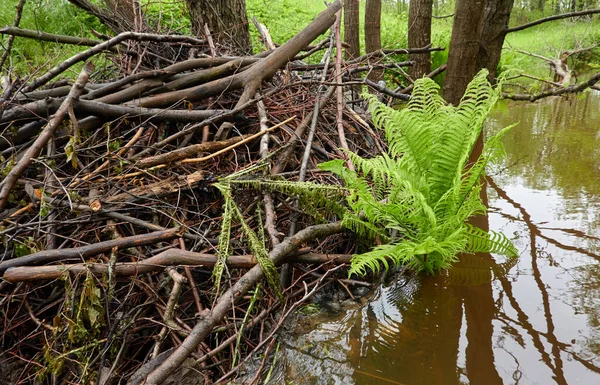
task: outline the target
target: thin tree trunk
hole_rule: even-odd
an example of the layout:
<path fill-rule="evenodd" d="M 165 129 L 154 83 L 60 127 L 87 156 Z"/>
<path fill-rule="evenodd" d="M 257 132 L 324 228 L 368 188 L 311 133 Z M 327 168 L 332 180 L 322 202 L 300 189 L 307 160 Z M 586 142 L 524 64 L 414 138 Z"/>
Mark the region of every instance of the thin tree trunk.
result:
<path fill-rule="evenodd" d="M 443 94 L 446 101 L 454 105 L 458 105 L 468 84 L 473 78 L 477 71 L 477 59 L 479 52 L 484 0 L 457 0 L 456 3 L 454 20 L 449 50 L 445 82 Z"/>
<path fill-rule="evenodd" d="M 345 52 L 345 56 L 346 60 L 351 60 L 360 56 L 359 25 L 359 17 L 360 11 L 359 4 L 359 0 L 343 0 L 344 32 L 344 41 L 347 45 Z M 349 88 L 351 92 L 351 96 L 352 100 L 356 99 L 361 93 L 361 85 L 354 85 Z"/>
<path fill-rule="evenodd" d="M 206 24 L 211 33 L 214 40 L 228 52 L 243 55 L 251 53 L 251 46 L 245 2 L 245 0 L 221 0 L 217 1 L 209 0 L 186 0 L 187 7 L 189 12 L 192 23 L 192 33 L 198 36 L 204 35 L 204 25 Z"/>
<path fill-rule="evenodd" d="M 536 8 L 537 10 L 542 12 L 544 11 L 545 1 L 546 0 L 537 0 L 537 4 Z"/>
<path fill-rule="evenodd" d="M 381 0 L 366 0 L 365 13 L 365 21 L 364 25 L 365 35 L 365 48 L 367 54 L 381 49 L 381 41 L 380 37 L 381 23 Z M 382 78 L 383 70 L 371 70 L 367 77 L 368 79 L 376 82 Z"/>
<path fill-rule="evenodd" d="M 411 0 L 409 7 L 408 30 L 408 48 L 417 48 L 424 47 L 431 43 L 431 27 L 433 0 Z M 429 51 L 424 53 L 414 54 L 409 55 L 409 60 L 414 61 L 414 65 L 410 69 L 410 74 L 413 79 L 419 78 L 431 72 L 431 55 Z"/>
<path fill-rule="evenodd" d="M 353 59 L 360 56 L 359 29 L 359 0 L 344 0 L 343 6 L 344 16 L 344 41 L 347 45 L 345 56 L 346 60 Z"/>

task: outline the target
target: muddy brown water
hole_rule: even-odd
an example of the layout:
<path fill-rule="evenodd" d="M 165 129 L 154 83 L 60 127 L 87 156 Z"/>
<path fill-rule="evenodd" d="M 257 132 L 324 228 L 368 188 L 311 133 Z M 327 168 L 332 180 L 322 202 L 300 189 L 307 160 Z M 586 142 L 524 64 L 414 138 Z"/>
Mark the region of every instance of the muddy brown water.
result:
<path fill-rule="evenodd" d="M 312 384 L 498 385 L 517 384 L 600 384 L 600 93 L 594 92 L 579 96 L 547 99 L 536 103 L 500 102 L 488 120 L 488 131 L 493 132 L 515 121 L 521 122 L 505 137 L 506 161 L 491 169 L 488 189 L 489 227 L 503 232 L 513 239 L 520 252 L 518 260 L 491 255 L 464 256 L 453 270 L 435 277 L 400 277 L 379 288 L 366 304 L 349 306 L 337 312 L 300 322 L 295 334 L 281 339 L 278 373 L 271 383 Z"/>

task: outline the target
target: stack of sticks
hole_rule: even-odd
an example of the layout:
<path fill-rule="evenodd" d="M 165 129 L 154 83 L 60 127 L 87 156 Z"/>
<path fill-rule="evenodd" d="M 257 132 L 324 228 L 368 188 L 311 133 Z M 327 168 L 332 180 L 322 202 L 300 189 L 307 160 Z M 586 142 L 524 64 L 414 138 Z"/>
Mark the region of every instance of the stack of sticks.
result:
<path fill-rule="evenodd" d="M 221 178 L 261 162 L 270 164 L 258 177 L 336 184 L 340 182 L 315 168 L 318 163 L 335 158 L 346 158 L 345 149 L 367 156 L 385 151 L 385 143 L 349 91 L 363 84 L 386 98 L 407 100 L 409 95 L 362 78 L 359 73 L 382 67 L 401 78 L 410 63 L 391 59 L 410 50 L 379 51 L 351 60 L 342 60 L 339 30 L 339 2 L 335 2 L 295 37 L 277 48 L 270 42 L 263 53 L 247 57 L 216 56 L 208 39 L 127 32 L 100 43 L 26 82 L 7 85 L 0 106 L 0 147 L 3 179 L 0 185 L 0 311 L 5 321 L 0 327 L 4 354 L 0 352 L 0 373 L 8 369 L 13 384 L 30 383 L 35 376 L 53 383 L 92 381 L 101 384 L 132 383 L 159 384 L 177 375 L 191 361 L 207 382 L 231 378 L 244 360 L 256 352 L 269 352 L 281 322 L 322 285 L 335 284 L 353 298 L 353 288 L 370 284 L 344 278 L 337 266 L 348 263 L 356 245 L 337 220 L 320 225 L 299 209 L 292 198 L 263 191 L 242 191 L 234 197 L 252 227 L 265 229 L 270 259 L 276 264 L 295 264 L 280 296 L 258 286 L 265 276 L 255 257 L 250 254 L 240 227 L 232 227 L 230 243 L 234 255 L 229 258 L 221 287 L 215 287 L 209 277 L 219 254 L 216 249 L 221 227 L 223 198 L 212 184 Z M 107 55 L 121 61 L 119 45 L 128 40 L 179 44 L 196 53 L 211 52 L 156 69 L 139 65 L 109 81 L 96 81 L 95 55 Z M 51 82 L 78 63 L 86 62 L 75 81 Z M 309 44 L 330 29 L 337 32 L 315 46 Z M 306 64 L 303 60 L 320 54 L 323 58 L 319 64 Z M 440 49 L 425 47 L 411 53 Z"/>

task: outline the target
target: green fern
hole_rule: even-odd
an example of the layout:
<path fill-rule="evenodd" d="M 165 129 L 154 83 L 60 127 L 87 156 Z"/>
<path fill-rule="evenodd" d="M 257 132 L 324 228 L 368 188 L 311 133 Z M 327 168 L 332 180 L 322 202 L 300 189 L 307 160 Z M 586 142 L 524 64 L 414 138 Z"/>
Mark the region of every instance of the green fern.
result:
<path fill-rule="evenodd" d="M 377 101 L 373 96 L 367 96 L 375 125 L 384 129 L 389 146 L 388 152 L 367 160 L 350 151 L 349 157 L 356 166 L 356 171 L 349 170 L 341 159 L 320 164 L 321 169 L 330 171 L 344 179 L 348 189 L 347 202 L 350 208 L 343 218 L 343 224 L 359 235 L 377 239 L 385 243 L 364 254 L 354 256 L 350 272 L 363 275 L 370 271 L 379 271 L 382 266 L 387 269 L 390 263 L 407 265 L 412 268 L 430 273 L 450 267 L 459 252 L 474 252 L 483 251 L 516 256 L 517 250 L 504 235 L 475 228 L 465 223 L 473 215 L 486 213 L 480 197 L 481 181 L 487 163 L 496 159 L 502 154 L 500 139 L 511 127 L 506 128 L 488 140 L 479 159 L 467 168 L 467 162 L 475 144 L 482 131 L 483 124 L 499 95 L 486 80 L 487 72 L 482 70 L 469 85 L 458 107 L 447 106 L 439 94 L 439 87 L 430 78 L 416 80 L 412 98 L 407 107 L 401 110 L 394 110 Z"/>

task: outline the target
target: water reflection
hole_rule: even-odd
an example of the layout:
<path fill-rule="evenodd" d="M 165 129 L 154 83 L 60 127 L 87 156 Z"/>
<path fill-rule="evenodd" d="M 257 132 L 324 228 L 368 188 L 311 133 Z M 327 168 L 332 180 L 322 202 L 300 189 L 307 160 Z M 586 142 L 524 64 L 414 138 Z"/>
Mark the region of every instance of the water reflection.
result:
<path fill-rule="evenodd" d="M 430 384 L 445 385 L 472 384 L 600 384 L 600 168 L 600 95 L 591 93 L 581 97 L 555 98 L 532 104 L 506 102 L 500 105 L 489 121 L 489 130 L 494 131 L 516 120 L 521 122 L 506 138 L 507 161 L 492 172 L 488 182 L 490 228 L 513 234 L 521 255 L 519 259 L 506 260 L 488 255 L 463 256 L 454 269 L 437 277 L 404 277 L 380 289 L 367 305 L 343 312 L 306 331 L 286 345 L 288 381 L 317 384 Z M 302 373 L 301 378 L 290 375 L 294 370 Z"/>

